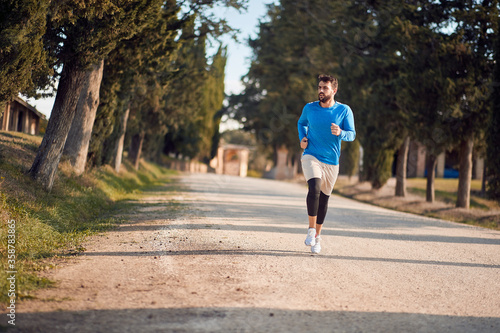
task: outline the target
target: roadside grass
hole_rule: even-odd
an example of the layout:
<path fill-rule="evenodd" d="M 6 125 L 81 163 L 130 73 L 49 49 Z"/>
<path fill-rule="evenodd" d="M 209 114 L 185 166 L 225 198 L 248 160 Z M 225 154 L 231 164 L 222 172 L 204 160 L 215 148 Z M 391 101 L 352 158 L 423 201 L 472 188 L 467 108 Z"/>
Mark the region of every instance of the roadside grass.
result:
<path fill-rule="evenodd" d="M 42 138 L 38 136 L 32 136 L 20 133 L 0 132 L 0 260 L 2 267 L 0 271 L 0 303 L 4 304 L 9 301 L 7 281 L 8 271 L 16 271 L 16 294 L 18 298 L 30 298 L 30 292 L 38 288 L 50 286 L 52 282 L 37 275 L 38 271 L 54 268 L 55 260 L 83 251 L 82 244 L 86 237 L 112 228 L 122 221 L 115 217 L 117 211 L 128 207 L 122 203 L 133 199 L 148 189 L 171 181 L 176 172 L 151 163 L 142 162 L 138 172 L 125 160 L 119 175 L 109 166 L 97 168 L 79 176 L 73 174 L 67 162 L 61 162 L 52 192 L 46 192 L 27 174 Z M 13 227 L 15 220 L 15 263 L 8 261 L 8 254 L 13 255 L 13 247 L 8 248 L 9 223 Z"/>
<path fill-rule="evenodd" d="M 435 181 L 435 199 L 450 204 L 455 204 L 457 199 L 458 179 L 436 178 Z M 471 180 L 471 189 L 470 208 L 478 208 L 487 210 L 491 208 L 498 207 L 494 201 L 488 200 L 477 195 L 481 190 L 481 180 Z M 408 185 L 407 190 L 411 192 L 425 197 L 427 180 L 424 178 L 411 178 L 406 180 Z"/>
<path fill-rule="evenodd" d="M 435 178 L 435 203 L 426 203 L 426 178 L 407 178 L 407 197 L 395 197 L 395 180 L 393 179 L 379 190 L 372 189 L 368 182 L 358 182 L 356 178 L 339 177 L 334 192 L 341 195 L 357 200 L 400 211 L 427 216 L 470 225 L 500 230 L 500 203 L 496 201 L 487 199 L 480 196 L 481 190 L 481 180 L 472 180 L 471 186 L 470 209 L 458 208 L 456 206 L 458 183 L 458 179 L 449 179 Z"/>

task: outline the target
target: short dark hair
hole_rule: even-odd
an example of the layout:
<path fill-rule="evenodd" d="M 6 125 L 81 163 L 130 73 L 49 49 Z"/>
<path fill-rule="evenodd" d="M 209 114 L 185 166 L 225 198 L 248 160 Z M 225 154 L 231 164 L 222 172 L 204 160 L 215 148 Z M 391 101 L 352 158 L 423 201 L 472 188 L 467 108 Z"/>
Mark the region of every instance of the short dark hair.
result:
<path fill-rule="evenodd" d="M 338 79 L 330 75 L 322 74 L 318 76 L 318 83 L 321 82 L 331 82 L 332 87 L 333 89 L 337 89 L 338 87 Z"/>

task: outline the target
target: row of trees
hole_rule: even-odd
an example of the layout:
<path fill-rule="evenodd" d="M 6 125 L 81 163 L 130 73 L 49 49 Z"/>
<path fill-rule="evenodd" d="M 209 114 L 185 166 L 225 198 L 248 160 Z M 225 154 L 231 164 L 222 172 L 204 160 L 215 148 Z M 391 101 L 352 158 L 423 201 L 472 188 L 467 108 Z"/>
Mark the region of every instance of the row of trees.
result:
<path fill-rule="evenodd" d="M 484 155 L 488 147 L 489 194 L 499 199 L 500 191 L 498 186 L 499 164 L 494 162 L 498 155 L 498 126 L 489 120 L 493 109 L 498 119 L 498 101 L 492 109 L 492 75 L 495 64 L 494 54 L 495 36 L 498 36 L 500 3 L 492 0 L 428 1 L 369 0 L 355 1 L 325 0 L 282 0 L 279 5 L 270 5 L 268 13 L 269 20 L 260 24 L 259 37 L 248 42 L 254 51 L 251 67 L 244 79 L 245 89 L 242 94 L 231 96 L 228 112 L 243 123 L 246 129 L 254 132 L 260 143 L 277 149 L 284 145 L 290 150 L 290 160 L 299 161 L 300 151 L 296 131 L 296 123 L 304 104 L 316 99 L 316 75 L 323 73 L 335 73 L 340 82 L 336 99 L 350 105 L 355 115 L 358 140 L 343 147 L 343 155 L 351 164 L 351 174 L 356 163 L 352 163 L 361 143 L 364 150 L 361 177 L 377 188 L 383 186 L 390 176 L 395 153 L 399 151 L 397 195 L 404 195 L 408 146 L 411 138 L 425 145 L 428 155 L 428 201 L 434 201 L 434 171 L 438 155 L 445 150 L 458 147 L 460 151 L 460 172 L 457 207 L 469 207 L 473 146 L 476 154 Z"/>
<path fill-rule="evenodd" d="M 78 175 L 88 166 L 114 162 L 118 169 L 124 147 L 130 141 L 129 156 L 137 166 L 141 154 L 156 158 L 163 152 L 179 154 L 193 158 L 209 159 L 218 129 L 223 98 L 226 51 L 223 46 L 210 60 L 207 56 L 207 39 L 231 32 L 225 21 L 210 14 L 210 9 L 220 5 L 241 8 L 246 0 L 91 0 L 87 1 L 7 0 L 0 3 L 0 66 L 2 81 L 0 89 L 0 105 L 20 93 L 35 97 L 57 83 L 57 94 L 44 137 L 29 173 L 49 191 L 52 187 L 57 167 L 63 154 L 67 156 Z"/>

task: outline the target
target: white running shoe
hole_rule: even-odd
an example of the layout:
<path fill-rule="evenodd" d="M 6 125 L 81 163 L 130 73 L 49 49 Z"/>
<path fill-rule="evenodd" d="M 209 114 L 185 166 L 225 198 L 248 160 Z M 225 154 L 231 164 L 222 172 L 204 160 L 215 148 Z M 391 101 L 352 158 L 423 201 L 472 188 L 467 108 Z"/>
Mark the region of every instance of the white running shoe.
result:
<path fill-rule="evenodd" d="M 321 243 L 320 245 L 321 237 L 319 236 L 315 238 L 315 246 L 314 244 L 311 248 L 311 252 L 316 254 L 320 253 L 321 249 Z"/>
<path fill-rule="evenodd" d="M 305 240 L 305 245 L 308 246 L 314 246 L 316 243 L 315 238 L 316 240 L 316 229 L 314 228 L 309 228 L 307 234 L 307 236 Z"/>

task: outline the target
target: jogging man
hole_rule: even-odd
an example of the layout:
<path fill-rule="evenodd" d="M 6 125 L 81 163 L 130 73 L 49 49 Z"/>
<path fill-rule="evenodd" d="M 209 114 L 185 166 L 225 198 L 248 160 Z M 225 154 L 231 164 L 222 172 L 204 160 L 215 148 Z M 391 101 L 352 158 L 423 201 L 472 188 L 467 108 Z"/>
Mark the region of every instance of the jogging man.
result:
<path fill-rule="evenodd" d="M 311 247 L 312 254 L 321 252 L 320 235 L 327 211 L 329 198 L 336 182 L 339 170 L 339 159 L 341 151 L 341 141 L 353 141 L 356 137 L 353 113 L 349 106 L 335 101 L 334 97 L 338 89 L 338 80 L 330 75 L 319 75 L 318 80 L 318 101 L 312 102 L 305 105 L 298 123 L 298 129 L 300 145 L 304 152 L 301 160 L 303 172 L 308 184 L 308 190 L 306 201 L 309 223 L 305 244 Z"/>

